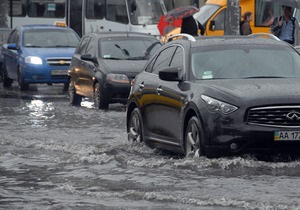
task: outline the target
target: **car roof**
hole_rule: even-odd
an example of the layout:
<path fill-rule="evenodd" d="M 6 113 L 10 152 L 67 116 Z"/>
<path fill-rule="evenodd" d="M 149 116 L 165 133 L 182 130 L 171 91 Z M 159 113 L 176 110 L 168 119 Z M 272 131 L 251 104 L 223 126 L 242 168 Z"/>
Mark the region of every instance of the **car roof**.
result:
<path fill-rule="evenodd" d="M 67 27 L 62 27 L 49 24 L 29 24 L 27 25 L 22 25 L 17 28 L 20 28 L 21 30 L 30 29 L 51 29 L 66 30 L 72 30 L 71 28 Z"/>
<path fill-rule="evenodd" d="M 289 44 L 283 41 L 281 41 L 273 37 L 269 37 L 249 36 L 239 36 L 241 35 L 234 36 L 230 35 L 232 36 L 204 36 L 196 37 L 194 40 L 180 39 L 168 42 L 169 43 L 173 44 L 177 42 L 177 43 L 181 43 L 183 45 L 188 45 L 192 48 L 196 47 L 213 46 L 237 45 L 254 45 L 277 46 L 281 47 L 286 46 L 290 46 Z"/>
<path fill-rule="evenodd" d="M 116 32 L 111 32 L 91 33 L 84 35 L 87 36 L 93 36 L 98 38 L 102 38 L 119 37 L 143 37 L 152 38 L 156 39 L 155 36 L 149 34 L 136 32 L 122 32 L 114 31 Z"/>

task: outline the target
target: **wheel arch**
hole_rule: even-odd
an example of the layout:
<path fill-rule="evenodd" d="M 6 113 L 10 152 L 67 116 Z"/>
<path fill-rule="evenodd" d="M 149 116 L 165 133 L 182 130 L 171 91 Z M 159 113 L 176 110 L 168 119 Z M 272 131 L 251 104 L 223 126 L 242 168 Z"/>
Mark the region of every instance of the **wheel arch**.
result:
<path fill-rule="evenodd" d="M 184 145 L 184 137 L 187 127 L 189 120 L 194 116 L 196 116 L 198 119 L 200 123 L 201 128 L 199 129 L 204 130 L 203 127 L 203 119 L 196 105 L 194 104 L 189 104 L 186 109 L 184 117 L 183 125 L 182 142 L 181 142 L 183 147 Z"/>
<path fill-rule="evenodd" d="M 127 104 L 126 111 L 126 128 L 127 132 L 129 131 L 129 127 L 128 126 L 130 118 L 132 111 L 136 108 L 138 108 L 138 106 L 133 100 L 129 100 Z"/>

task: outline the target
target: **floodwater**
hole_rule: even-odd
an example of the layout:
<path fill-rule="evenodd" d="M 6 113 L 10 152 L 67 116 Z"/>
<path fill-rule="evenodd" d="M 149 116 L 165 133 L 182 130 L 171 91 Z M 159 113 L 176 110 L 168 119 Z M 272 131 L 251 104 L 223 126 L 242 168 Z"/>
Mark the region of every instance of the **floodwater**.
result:
<path fill-rule="evenodd" d="M 112 105 L 108 111 L 94 110 L 91 101 L 85 101 L 80 108 L 69 105 L 66 94 L 58 86 L 39 86 L 23 94 L 15 87 L 3 90 L 0 86 L 0 209 L 39 209 L 59 210 L 104 209 L 148 209 L 176 210 L 183 209 L 269 209 L 287 209 L 300 209 L 300 160 L 280 161 L 280 157 L 273 161 L 262 161 L 250 156 L 213 159 L 208 159 L 204 157 L 196 158 L 182 158 L 157 150 L 149 148 L 142 144 L 128 144 L 125 128 L 125 106 L 118 104 Z"/>

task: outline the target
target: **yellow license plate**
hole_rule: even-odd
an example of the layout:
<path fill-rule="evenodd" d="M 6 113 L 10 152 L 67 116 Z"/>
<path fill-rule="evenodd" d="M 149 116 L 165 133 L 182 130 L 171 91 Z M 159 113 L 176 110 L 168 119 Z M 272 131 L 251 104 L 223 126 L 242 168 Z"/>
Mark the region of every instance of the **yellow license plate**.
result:
<path fill-rule="evenodd" d="M 289 141 L 300 140 L 300 131 L 275 131 L 274 134 L 274 140 L 277 141 Z"/>

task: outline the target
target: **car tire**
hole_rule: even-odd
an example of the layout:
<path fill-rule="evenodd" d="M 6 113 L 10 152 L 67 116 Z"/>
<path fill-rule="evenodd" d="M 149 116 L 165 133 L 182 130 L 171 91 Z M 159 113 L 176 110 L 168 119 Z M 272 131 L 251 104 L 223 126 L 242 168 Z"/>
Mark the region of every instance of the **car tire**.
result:
<path fill-rule="evenodd" d="M 76 93 L 76 89 L 74 84 L 75 83 L 70 80 L 68 89 L 69 99 L 69 103 L 75 106 L 79 106 L 81 105 L 82 97 Z"/>
<path fill-rule="evenodd" d="M 13 80 L 9 78 L 8 77 L 4 66 L 3 65 L 3 70 L 1 74 L 2 74 L 3 83 L 3 87 L 11 87 L 13 82 Z"/>
<path fill-rule="evenodd" d="M 95 108 L 100 109 L 108 109 L 109 104 L 108 101 L 107 97 L 104 94 L 102 90 L 101 92 L 101 88 L 99 83 L 96 83 L 94 87 L 94 98 L 93 96 Z"/>
<path fill-rule="evenodd" d="M 64 91 L 68 91 L 69 89 L 69 83 L 64 83 L 63 90 Z"/>
<path fill-rule="evenodd" d="M 131 112 L 130 117 L 128 123 L 128 140 L 130 143 L 137 142 L 143 142 L 143 137 L 142 122 L 139 110 L 136 108 Z"/>
<path fill-rule="evenodd" d="M 203 134 L 200 125 L 199 119 L 195 116 L 193 116 L 188 122 L 185 134 L 185 149 L 184 147 L 186 157 L 196 157 L 203 156 L 204 154 Z"/>
<path fill-rule="evenodd" d="M 23 73 L 22 72 L 21 67 L 19 67 L 18 70 L 18 81 L 19 87 L 21 91 L 25 91 L 29 89 L 29 84 L 24 81 Z"/>

